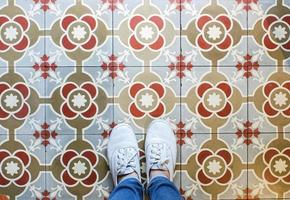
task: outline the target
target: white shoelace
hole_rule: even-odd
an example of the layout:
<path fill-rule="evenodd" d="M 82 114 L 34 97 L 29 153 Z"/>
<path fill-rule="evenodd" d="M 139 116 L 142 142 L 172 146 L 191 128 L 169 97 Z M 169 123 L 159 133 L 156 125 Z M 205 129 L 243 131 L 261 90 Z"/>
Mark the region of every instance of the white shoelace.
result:
<path fill-rule="evenodd" d="M 132 148 L 122 148 L 117 151 L 117 174 L 119 175 L 123 175 L 131 173 L 135 171 L 136 171 L 136 155 L 138 158 L 138 152 L 136 149 Z"/>
<path fill-rule="evenodd" d="M 168 166 L 167 166 L 170 160 L 167 149 L 166 148 L 165 144 L 152 144 L 151 147 L 149 161 L 151 168 L 151 169 L 155 169 L 168 170 Z"/>

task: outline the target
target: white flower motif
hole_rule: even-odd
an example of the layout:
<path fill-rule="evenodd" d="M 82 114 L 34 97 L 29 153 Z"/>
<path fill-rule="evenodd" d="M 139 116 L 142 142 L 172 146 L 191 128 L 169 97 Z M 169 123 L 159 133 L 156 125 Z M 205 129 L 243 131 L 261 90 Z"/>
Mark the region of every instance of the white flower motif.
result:
<path fill-rule="evenodd" d="M 74 174 L 78 174 L 80 177 L 80 175 L 85 174 L 85 172 L 87 168 L 85 165 L 85 163 L 82 163 L 80 160 L 76 163 L 74 163 L 74 167 L 73 165 L 72 169 L 74 172 Z"/>
<path fill-rule="evenodd" d="M 213 94 L 209 94 L 209 96 L 207 100 L 210 106 L 212 106 L 214 108 L 218 106 L 220 106 L 220 102 L 223 100 L 220 98 L 220 95 L 215 93 L 211 93 Z"/>
<path fill-rule="evenodd" d="M 153 32 L 152 27 L 150 27 L 147 25 L 142 27 L 141 26 L 141 31 L 138 33 L 142 36 L 140 37 L 143 38 L 146 40 L 152 39 L 152 38 L 154 34 L 154 30 Z"/>
<path fill-rule="evenodd" d="M 85 30 L 85 27 L 82 27 L 79 25 L 75 27 L 73 27 L 72 35 L 73 33 L 73 38 L 78 40 L 79 41 L 82 39 L 84 39 L 87 33 Z"/>
<path fill-rule="evenodd" d="M 277 94 L 275 94 L 275 98 L 272 100 L 274 100 L 276 105 L 279 105 L 279 107 L 282 107 L 284 104 L 285 106 L 288 100 L 285 93 L 280 92 Z"/>
<path fill-rule="evenodd" d="M 274 27 L 274 29 L 273 33 L 275 38 L 278 38 L 278 40 L 282 40 L 282 39 L 286 38 L 287 30 L 286 32 L 286 27 L 283 27 L 280 25 L 276 27 Z"/>
<path fill-rule="evenodd" d="M 139 100 L 141 103 L 141 105 L 147 108 L 151 106 L 152 106 L 152 104 L 154 101 L 153 96 L 148 94 L 147 92 L 145 95 L 142 95 L 140 100 Z"/>
<path fill-rule="evenodd" d="M 76 96 L 75 94 L 73 98 L 71 101 L 73 102 L 73 106 L 77 107 L 78 109 L 85 106 L 86 101 L 87 103 L 87 98 L 86 100 L 85 95 L 81 95 L 79 92 Z"/>
<path fill-rule="evenodd" d="M 16 39 L 18 34 L 19 34 L 16 28 L 11 25 L 12 26 L 7 27 L 5 30 L 4 34 L 7 40 L 8 39 L 10 41 L 12 41 Z"/>
<path fill-rule="evenodd" d="M 11 92 L 10 95 L 6 95 L 6 97 L 4 101 L 6 105 L 7 108 L 8 106 L 11 110 L 13 107 L 16 107 L 18 102 L 20 101 L 17 99 L 17 96 L 14 96 Z"/>
<path fill-rule="evenodd" d="M 18 163 L 13 162 L 15 161 L 11 161 L 8 163 L 7 164 L 5 168 L 6 172 L 12 176 L 15 176 L 13 175 L 18 174 L 18 170 L 21 168 L 18 167 Z"/>
<path fill-rule="evenodd" d="M 275 172 L 277 172 L 277 171 L 281 174 L 283 172 L 285 172 L 288 166 L 286 163 L 286 160 L 282 160 L 281 158 L 277 161 L 276 159 L 274 167 L 275 168 Z"/>
<path fill-rule="evenodd" d="M 214 174 L 215 175 L 216 173 L 220 173 L 220 169 L 223 167 L 220 165 L 220 161 L 219 161 L 214 160 L 210 161 L 207 167 L 210 173 Z"/>
<path fill-rule="evenodd" d="M 207 33 L 209 37 L 210 38 L 215 41 L 215 40 L 220 38 L 220 36 L 222 33 L 220 29 L 220 27 L 218 27 L 215 25 L 214 25 L 210 27 L 209 28 L 207 32 Z"/>

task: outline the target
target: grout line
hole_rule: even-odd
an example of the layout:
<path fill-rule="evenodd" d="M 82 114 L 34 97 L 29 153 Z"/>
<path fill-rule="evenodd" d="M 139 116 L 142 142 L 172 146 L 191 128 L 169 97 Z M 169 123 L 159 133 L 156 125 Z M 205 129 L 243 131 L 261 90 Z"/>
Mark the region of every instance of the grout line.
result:
<path fill-rule="evenodd" d="M 101 66 L 95 65 L 85 65 L 87 66 L 79 65 L 59 65 L 56 67 L 61 68 L 73 68 L 77 67 L 90 68 L 94 68 L 98 67 L 101 68 Z M 146 67 L 161 68 L 166 68 L 169 66 L 165 65 L 138 65 L 130 66 L 126 65 L 126 68 Z M 286 67 L 290 69 L 290 65 L 262 65 L 258 66 L 261 68 L 265 67 L 270 68 L 277 68 L 275 67 L 281 68 Z M 237 66 L 233 65 L 219 65 L 216 67 L 221 68 L 234 68 Z M 194 68 L 203 68 L 210 67 L 213 65 L 195 65 Z M 31 66 L 28 66 L 25 65 L 21 66 L 17 66 L 17 68 L 31 68 Z M 114 41 L 112 38 L 112 46 L 113 52 L 111 53 L 114 53 Z M 6 65 L 8 66 L 0 66 L 0 69 L 4 69 L 8 67 L 10 64 Z"/>
<path fill-rule="evenodd" d="M 179 104 L 180 102 L 179 107 L 180 117 L 179 121 L 182 121 L 182 109 L 181 104 L 182 106 L 181 102 L 182 98 L 181 99 L 182 93 L 182 80 L 179 76 Z M 179 26 L 179 37 L 180 35 L 179 39 L 180 51 L 180 56 L 183 53 L 182 48 L 182 42 L 181 38 L 182 39 L 181 35 L 182 29 L 182 12 L 180 9 L 179 14 L 180 21 Z M 183 188 L 182 181 L 183 183 L 182 174 L 183 176 L 182 169 L 182 165 L 180 165 L 180 173 L 179 171 L 180 175 L 179 179 L 180 181 L 180 187 L 181 189 Z M 181 145 L 177 145 L 179 146 L 180 156 L 179 154 L 180 158 L 180 164 L 182 161 L 182 147 Z M 181 65 L 181 63 L 178 64 Z"/>
<path fill-rule="evenodd" d="M 192 134 L 199 135 L 210 136 L 211 134 L 216 135 L 233 135 L 236 133 L 201 133 L 203 132 L 195 133 L 195 132 Z M 285 134 L 290 136 L 290 132 L 260 132 L 261 137 L 263 135 L 268 135 L 281 134 Z M 84 136 L 88 135 L 92 136 L 92 135 L 96 136 L 100 136 L 103 134 L 101 133 L 85 133 L 83 134 Z M 62 133 L 57 136 L 68 135 L 68 136 L 71 135 L 76 135 L 76 133 Z M 146 133 L 144 132 L 135 132 L 136 135 L 146 135 Z M 15 135 L 32 135 L 32 133 L 30 134 L 18 133 Z M 8 133 L 3 133 L 5 134 L 0 133 L 0 135 L 11 135 Z"/>
<path fill-rule="evenodd" d="M 246 187 L 249 188 L 249 176 L 248 172 L 249 166 L 249 145 L 246 145 L 247 149 L 247 153 L 246 158 L 247 156 L 247 160 L 246 167 L 247 165 L 246 176 Z M 247 109 L 247 121 L 249 121 L 249 80 L 247 77 L 247 105 L 246 103 Z M 247 20 L 247 28 L 246 26 L 247 34 L 247 38 L 246 42 L 247 48 L 247 55 L 249 55 L 249 42 L 248 38 L 249 33 L 248 20 L 248 12 L 247 10 L 247 14 L 246 18 L 247 16 L 246 22 Z M 249 199 L 249 195 L 247 191 L 247 199 Z M 248 129 L 247 132 L 246 134 L 248 134 Z"/>
<path fill-rule="evenodd" d="M 111 32 L 112 36 L 112 43 L 111 41 L 112 47 L 111 45 L 112 49 L 111 50 L 113 56 L 114 54 L 114 44 L 115 40 L 114 33 L 115 35 L 114 30 L 114 12 L 115 11 L 111 10 L 111 16 L 112 20 L 111 24 L 112 22 L 111 26 L 112 28 L 111 27 L 112 34 Z M 115 81 L 116 80 L 112 79 L 112 88 L 113 102 L 113 106 L 112 104 L 113 110 L 113 114 L 112 112 L 113 118 L 113 122 L 115 122 L 115 87 L 114 83 L 115 85 Z M 114 5 L 114 1 L 112 1 L 112 8 Z"/>
<path fill-rule="evenodd" d="M 44 102 L 45 100 L 44 109 L 44 122 L 48 121 L 47 120 L 47 103 L 46 105 L 47 97 L 46 99 L 47 91 L 47 79 L 44 79 L 44 91 L 45 89 L 44 93 L 45 97 Z M 48 183 L 47 178 L 47 172 L 46 174 L 47 168 L 47 146 L 45 146 L 44 150 L 45 164 L 44 162 L 45 166 L 44 164 L 45 171 L 44 176 L 45 174 L 44 180 L 45 178 L 45 190 L 49 191 L 47 181 Z M 45 23 L 47 23 L 46 18 L 46 12 L 44 12 L 44 53 L 46 56 L 46 36 L 47 32 L 46 28 L 47 24 Z"/>

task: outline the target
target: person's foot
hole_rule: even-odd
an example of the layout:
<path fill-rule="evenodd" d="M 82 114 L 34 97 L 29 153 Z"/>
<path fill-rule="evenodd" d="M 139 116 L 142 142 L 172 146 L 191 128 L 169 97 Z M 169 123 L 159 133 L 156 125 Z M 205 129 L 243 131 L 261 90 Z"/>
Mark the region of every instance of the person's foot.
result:
<path fill-rule="evenodd" d="M 110 169 L 115 186 L 122 180 L 126 178 L 130 178 L 132 177 L 137 178 L 140 182 L 140 170 L 139 155 L 139 151 L 137 141 L 134 133 L 132 129 L 129 125 L 125 124 L 120 124 L 114 127 L 110 135 L 107 151 L 107 155 Z"/>
<path fill-rule="evenodd" d="M 173 180 L 174 170 L 176 162 L 177 148 L 176 143 L 176 139 L 173 131 L 168 122 L 164 120 L 158 119 L 151 122 L 147 131 L 145 143 L 146 165 L 146 172 L 148 180 L 148 184 L 155 176 L 163 176 L 168 177 L 171 181 Z"/>

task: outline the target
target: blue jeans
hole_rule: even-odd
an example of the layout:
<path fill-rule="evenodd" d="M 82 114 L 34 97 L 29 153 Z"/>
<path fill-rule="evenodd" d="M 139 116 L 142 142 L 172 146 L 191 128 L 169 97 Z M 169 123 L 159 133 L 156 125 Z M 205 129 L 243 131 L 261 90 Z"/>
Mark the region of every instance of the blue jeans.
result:
<path fill-rule="evenodd" d="M 178 190 L 174 184 L 170 180 L 166 178 L 161 176 L 156 176 L 158 177 L 153 178 L 150 183 L 147 189 L 147 193 L 151 200 L 182 200 L 182 198 Z M 143 200 L 143 187 L 141 183 L 135 178 L 128 178 L 118 184 L 112 192 L 109 198 L 109 200 Z"/>

